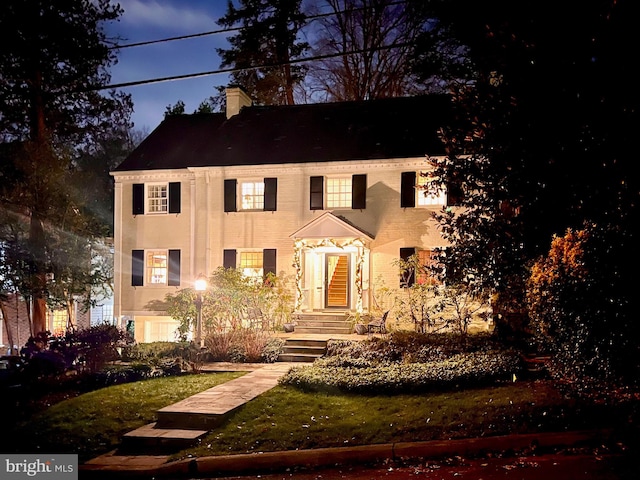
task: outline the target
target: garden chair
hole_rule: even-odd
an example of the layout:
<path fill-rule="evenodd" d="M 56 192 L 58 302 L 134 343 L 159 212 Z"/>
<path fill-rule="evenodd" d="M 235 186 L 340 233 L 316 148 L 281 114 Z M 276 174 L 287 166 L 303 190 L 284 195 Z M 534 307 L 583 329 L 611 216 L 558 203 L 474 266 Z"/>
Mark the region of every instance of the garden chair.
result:
<path fill-rule="evenodd" d="M 367 324 L 367 331 L 369 335 L 373 333 L 378 332 L 382 334 L 386 333 L 386 321 L 389 311 L 385 311 L 382 316 L 373 320 Z"/>

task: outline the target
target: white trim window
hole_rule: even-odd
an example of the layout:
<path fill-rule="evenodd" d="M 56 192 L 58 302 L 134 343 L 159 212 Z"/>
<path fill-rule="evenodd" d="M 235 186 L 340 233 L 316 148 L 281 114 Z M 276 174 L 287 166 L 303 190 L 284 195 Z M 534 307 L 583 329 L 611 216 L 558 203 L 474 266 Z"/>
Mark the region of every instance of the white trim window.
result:
<path fill-rule="evenodd" d="M 345 208 L 351 208 L 352 204 L 352 176 L 347 177 L 333 178 L 326 178 L 326 209 Z"/>
<path fill-rule="evenodd" d="M 167 285 L 168 277 L 168 257 L 167 250 L 148 250 L 146 253 L 146 285 Z"/>
<path fill-rule="evenodd" d="M 264 210 L 264 201 L 265 185 L 264 181 L 259 181 L 257 182 L 242 182 L 240 191 L 241 195 L 241 205 L 242 210 Z"/>
<path fill-rule="evenodd" d="M 447 198 L 446 191 L 443 189 L 439 191 L 437 195 L 427 193 L 427 189 L 429 181 L 429 177 L 424 174 L 428 172 L 417 172 L 417 176 L 416 181 L 417 185 L 416 192 L 416 206 L 442 206 L 446 205 Z"/>
<path fill-rule="evenodd" d="M 164 183 L 160 184 L 146 184 L 146 191 L 147 206 L 146 210 L 149 214 L 168 213 L 168 183 Z"/>
<path fill-rule="evenodd" d="M 176 249 L 151 249 L 147 250 L 132 250 L 131 254 L 132 262 L 132 267 L 131 284 L 133 287 L 142 286 L 180 286 L 181 278 L 180 268 L 181 258 L 181 251 Z"/>
<path fill-rule="evenodd" d="M 249 251 L 245 252 L 240 252 L 240 269 L 245 277 L 253 278 L 257 280 L 262 281 L 264 275 L 263 252 L 261 251 Z"/>
<path fill-rule="evenodd" d="M 57 309 L 50 312 L 50 317 L 51 331 L 53 335 L 57 336 L 61 336 L 65 334 L 68 326 L 68 314 L 66 310 L 62 309 Z"/>

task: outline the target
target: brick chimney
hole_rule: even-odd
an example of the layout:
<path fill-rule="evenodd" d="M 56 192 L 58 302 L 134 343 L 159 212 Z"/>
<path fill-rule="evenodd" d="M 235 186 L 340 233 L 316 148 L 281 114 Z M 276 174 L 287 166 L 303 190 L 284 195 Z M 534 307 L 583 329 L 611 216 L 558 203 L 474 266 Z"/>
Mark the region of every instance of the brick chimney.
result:
<path fill-rule="evenodd" d="M 233 85 L 229 85 L 225 90 L 226 96 L 226 117 L 227 119 L 239 113 L 243 107 L 252 105 L 252 100 L 242 87 Z"/>

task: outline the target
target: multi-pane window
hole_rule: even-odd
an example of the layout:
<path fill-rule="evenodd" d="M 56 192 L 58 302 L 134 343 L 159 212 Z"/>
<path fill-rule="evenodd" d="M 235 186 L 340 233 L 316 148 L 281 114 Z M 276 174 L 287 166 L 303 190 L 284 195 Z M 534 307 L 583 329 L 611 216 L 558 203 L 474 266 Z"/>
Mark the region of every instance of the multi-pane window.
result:
<path fill-rule="evenodd" d="M 436 194 L 427 193 L 427 189 L 429 178 L 424 173 L 426 172 L 418 172 L 416 180 L 417 186 L 416 190 L 417 196 L 417 206 L 423 206 L 446 205 L 446 192 L 442 189 Z"/>
<path fill-rule="evenodd" d="M 263 269 L 263 252 L 240 252 L 240 268 L 242 272 L 246 277 L 250 277 L 262 280 L 264 272 Z"/>
<path fill-rule="evenodd" d="M 241 204 L 243 210 L 264 210 L 264 198 L 265 186 L 264 182 L 245 182 L 241 184 Z"/>
<path fill-rule="evenodd" d="M 51 315 L 51 330 L 53 335 L 60 336 L 66 333 L 68 318 L 68 314 L 66 310 L 54 310 Z"/>
<path fill-rule="evenodd" d="M 437 277 L 436 272 L 441 266 L 437 260 L 438 255 L 435 250 L 426 249 L 422 250 L 418 250 L 415 248 L 400 248 L 400 257 L 405 263 L 406 268 L 402 272 L 400 276 L 400 288 L 406 288 L 411 287 L 416 283 L 423 285 L 438 285 L 440 282 Z"/>
<path fill-rule="evenodd" d="M 132 213 L 134 216 L 146 214 L 173 213 L 179 214 L 181 211 L 181 182 L 169 182 L 160 183 L 159 182 L 147 184 L 141 183 L 132 185 Z"/>
<path fill-rule="evenodd" d="M 167 285 L 168 269 L 168 265 L 167 250 L 157 250 L 155 251 L 146 251 L 146 283 L 150 285 Z"/>
<path fill-rule="evenodd" d="M 418 262 L 421 267 L 417 280 L 419 284 L 437 285 L 441 283 L 437 278 L 433 269 L 440 266 L 437 261 L 437 253 L 433 250 L 420 250 L 417 252 L 418 258 Z"/>
<path fill-rule="evenodd" d="M 181 251 L 176 249 L 155 249 L 153 250 L 132 250 L 131 255 L 131 285 L 135 287 L 139 286 L 152 285 L 180 286 L 181 281 Z"/>
<path fill-rule="evenodd" d="M 167 184 L 149 184 L 147 187 L 147 211 L 150 213 L 164 213 L 168 212 L 168 191 Z"/>
<path fill-rule="evenodd" d="M 326 209 L 339 208 L 351 208 L 352 204 L 352 177 L 346 177 L 344 178 L 328 178 L 326 181 Z"/>

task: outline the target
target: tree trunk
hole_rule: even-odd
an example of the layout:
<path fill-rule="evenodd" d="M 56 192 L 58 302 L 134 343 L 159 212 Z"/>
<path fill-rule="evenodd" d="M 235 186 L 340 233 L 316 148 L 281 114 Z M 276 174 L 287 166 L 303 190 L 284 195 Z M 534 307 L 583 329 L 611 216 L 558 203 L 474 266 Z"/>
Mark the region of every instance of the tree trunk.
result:
<path fill-rule="evenodd" d="M 32 213 L 30 227 L 30 240 L 32 252 L 32 257 L 35 262 L 35 270 L 36 268 L 34 287 L 32 293 L 32 313 L 31 322 L 33 335 L 47 331 L 47 321 L 46 316 L 47 310 L 46 299 L 44 294 L 46 283 L 46 275 L 44 258 L 45 256 L 45 246 L 44 231 L 42 223 L 35 213 Z"/>
<path fill-rule="evenodd" d="M 32 251 L 32 257 L 35 261 L 35 287 L 33 292 L 32 329 L 32 335 L 47 331 L 46 311 L 47 313 L 46 299 L 44 295 L 46 285 L 45 252 L 46 248 L 42 221 L 36 210 L 43 206 L 35 204 L 31 206 L 30 239 Z M 40 152 L 46 141 L 46 130 L 44 110 L 44 104 L 42 96 L 42 74 L 39 63 L 36 58 L 32 77 L 34 83 L 31 90 L 32 106 L 30 132 L 32 141 L 38 146 L 37 151 Z M 42 158 L 34 158 L 32 162 L 42 162 Z M 44 169 L 44 164 L 39 167 Z"/>
<path fill-rule="evenodd" d="M 6 328 L 7 336 L 7 340 L 9 344 L 9 349 L 8 354 L 14 354 L 13 350 L 13 346 L 15 343 L 12 329 L 11 329 L 6 311 L 4 307 L 4 303 L 0 302 L 0 313 L 4 322 Z"/>

